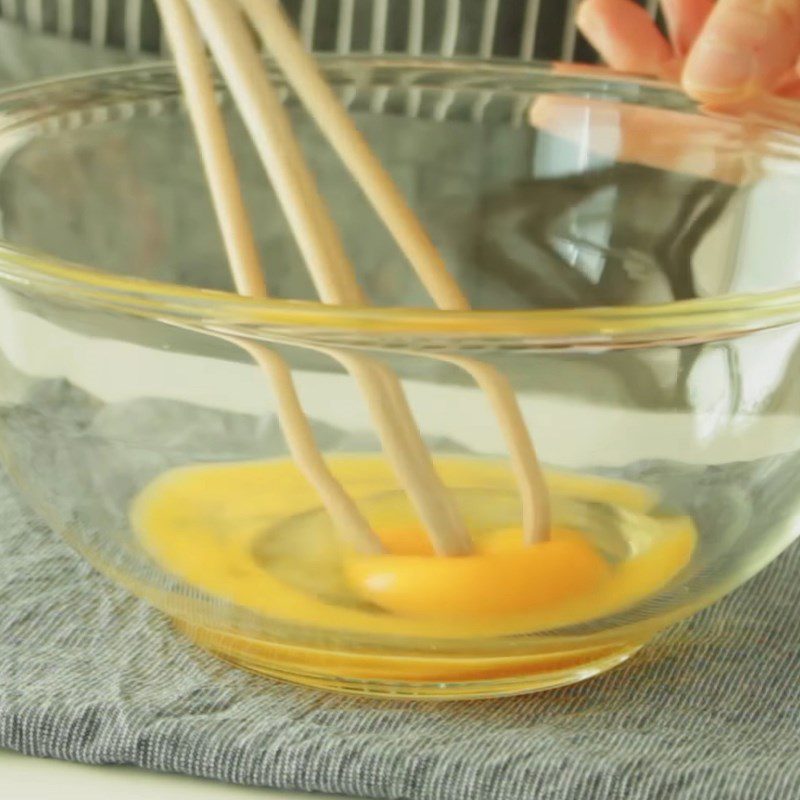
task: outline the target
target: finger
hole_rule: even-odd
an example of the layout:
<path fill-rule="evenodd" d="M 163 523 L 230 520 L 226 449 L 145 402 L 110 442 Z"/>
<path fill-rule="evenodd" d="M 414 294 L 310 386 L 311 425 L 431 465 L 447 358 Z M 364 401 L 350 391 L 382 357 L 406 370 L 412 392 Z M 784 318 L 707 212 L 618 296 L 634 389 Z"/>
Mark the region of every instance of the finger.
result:
<path fill-rule="evenodd" d="M 667 40 L 663 37 L 646 11 L 631 0 L 586 0 L 578 9 L 577 24 L 582 33 L 601 55 L 608 65 L 617 70 L 660 76 L 665 66 L 673 59 L 673 52 Z"/>
<path fill-rule="evenodd" d="M 690 95 L 707 103 L 739 103 L 775 87 L 787 70 L 791 69 L 797 61 L 800 50 L 800 2 L 796 0 L 719 0 L 689 55 L 683 77 L 684 87 Z"/>
<path fill-rule="evenodd" d="M 776 86 L 776 93 L 782 96 L 789 97 L 796 97 L 800 96 L 800 79 L 795 71 L 791 71 L 785 75 Z"/>
<path fill-rule="evenodd" d="M 800 103 L 798 99 L 800 95 L 800 83 L 782 88 L 780 95 L 768 94 L 759 96 L 748 103 L 744 109 L 750 122 L 755 125 L 765 124 L 773 127 L 777 125 L 785 129 L 792 129 L 796 132 L 800 127 Z"/>
<path fill-rule="evenodd" d="M 660 0 L 663 10 L 672 44 L 677 54 L 682 57 L 686 56 L 697 39 L 713 8 L 714 4 L 713 0 Z"/>
<path fill-rule="evenodd" d="M 597 77 L 606 76 L 612 78 L 619 78 L 622 71 L 604 64 L 588 64 L 576 62 L 555 62 L 551 66 L 552 71 L 556 74 L 568 75 L 577 75 L 587 77 Z M 676 83 L 679 79 L 681 71 L 681 63 L 675 59 L 663 64 L 658 78 Z"/>
<path fill-rule="evenodd" d="M 735 124 L 716 118 L 598 100 L 558 95 L 545 95 L 537 98 L 530 108 L 529 121 L 534 128 L 569 142 L 595 155 L 620 163 L 636 164 L 667 171 L 733 184 L 749 182 L 754 177 L 747 161 L 739 127 Z"/>

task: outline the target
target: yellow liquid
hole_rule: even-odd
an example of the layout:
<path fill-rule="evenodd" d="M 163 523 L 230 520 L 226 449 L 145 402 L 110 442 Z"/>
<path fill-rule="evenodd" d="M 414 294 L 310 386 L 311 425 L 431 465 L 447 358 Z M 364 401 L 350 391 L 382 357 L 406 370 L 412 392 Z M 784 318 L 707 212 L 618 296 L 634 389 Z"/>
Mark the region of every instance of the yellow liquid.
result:
<path fill-rule="evenodd" d="M 523 580 L 503 581 L 502 564 L 492 560 L 493 578 L 486 572 L 468 572 L 480 585 L 463 578 L 464 566 L 459 559 L 439 559 L 419 553 L 420 530 L 388 464 L 379 456 L 355 455 L 329 458 L 332 471 L 361 507 L 374 529 L 394 541 L 393 555 L 359 559 L 344 547 L 311 488 L 291 461 L 220 464 L 179 469 L 161 476 L 138 497 L 132 509 L 133 524 L 147 553 L 165 570 L 200 590 L 271 619 L 334 632 L 443 639 L 485 638 L 539 632 L 596 619 L 628 608 L 663 589 L 690 562 L 697 534 L 690 519 L 656 514 L 659 498 L 644 487 L 612 480 L 563 474 L 548 474 L 555 521 L 550 567 L 537 573 L 550 581 L 550 589 L 532 592 Z M 519 514 L 513 477 L 505 463 L 462 457 L 436 458 L 437 468 L 460 506 L 480 554 L 508 554 L 523 546 L 513 537 Z M 382 568 L 403 578 L 399 600 L 364 589 Z M 462 577 L 448 579 L 448 563 L 453 562 Z M 513 560 L 507 562 L 508 575 L 518 569 Z M 535 553 L 527 553 L 535 577 Z M 507 593 L 502 602 L 496 602 L 499 590 Z M 582 559 L 583 573 L 577 568 L 575 558 Z"/>

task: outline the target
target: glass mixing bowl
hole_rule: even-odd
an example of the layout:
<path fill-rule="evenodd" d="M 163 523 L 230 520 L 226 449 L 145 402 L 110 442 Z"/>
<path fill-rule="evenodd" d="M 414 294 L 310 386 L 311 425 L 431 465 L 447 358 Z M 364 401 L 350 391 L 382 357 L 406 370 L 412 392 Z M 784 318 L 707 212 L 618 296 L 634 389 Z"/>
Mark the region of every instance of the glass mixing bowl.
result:
<path fill-rule="evenodd" d="M 0 95 L 0 447 L 3 463 L 37 512 L 96 567 L 171 616 L 183 631 L 222 658 L 267 675 L 344 691 L 419 697 L 475 697 L 527 691 L 578 681 L 623 661 L 661 629 L 719 598 L 763 568 L 797 537 L 800 504 L 800 325 L 800 138 L 779 104 L 742 118 L 704 111 L 671 88 L 597 70 L 491 63 L 329 57 L 322 62 L 329 78 L 436 241 L 476 310 L 462 313 L 436 311 L 360 193 L 284 84 L 281 91 L 373 308 L 319 305 L 283 216 L 234 109 L 220 90 L 274 300 L 235 297 L 198 157 L 171 66 L 127 68 L 34 85 Z M 463 359 L 488 363 L 508 377 L 547 470 L 557 522 L 581 530 L 604 555 L 618 579 L 616 587 L 525 621 L 470 618 L 408 621 L 357 600 L 343 586 L 330 524 L 313 492 L 292 469 L 275 417 L 276 399 L 243 344 L 269 347 L 290 365 L 319 446 L 364 513 L 411 527 L 414 516 L 385 463 L 363 397 L 335 356 L 346 353 L 380 361 L 398 374 L 441 474 L 475 533 L 518 523 L 519 509 L 502 436 L 483 395 L 463 368 Z"/>

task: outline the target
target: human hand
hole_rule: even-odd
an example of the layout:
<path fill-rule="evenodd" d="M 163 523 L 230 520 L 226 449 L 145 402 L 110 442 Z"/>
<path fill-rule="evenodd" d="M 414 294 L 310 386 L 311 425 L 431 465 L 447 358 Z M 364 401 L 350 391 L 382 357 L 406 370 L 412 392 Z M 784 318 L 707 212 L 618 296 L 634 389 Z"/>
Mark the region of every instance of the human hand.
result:
<path fill-rule="evenodd" d="M 610 66 L 616 70 L 641 73 L 681 81 L 688 94 L 707 105 L 741 105 L 766 93 L 800 98 L 800 0 L 700 0 L 661 0 L 669 32 L 669 40 L 663 36 L 645 10 L 631 0 L 585 0 L 578 10 L 577 26 Z"/>

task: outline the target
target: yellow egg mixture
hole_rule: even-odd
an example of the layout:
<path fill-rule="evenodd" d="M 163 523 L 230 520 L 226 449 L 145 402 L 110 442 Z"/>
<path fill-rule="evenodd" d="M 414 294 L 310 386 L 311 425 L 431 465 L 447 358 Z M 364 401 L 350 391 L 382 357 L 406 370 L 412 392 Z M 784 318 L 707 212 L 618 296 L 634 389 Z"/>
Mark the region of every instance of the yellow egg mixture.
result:
<path fill-rule="evenodd" d="M 191 466 L 166 473 L 141 492 L 132 509 L 133 524 L 147 552 L 163 569 L 200 590 L 272 619 L 338 632 L 442 638 L 488 637 L 537 632 L 590 620 L 622 610 L 659 591 L 690 561 L 697 540 L 694 525 L 687 517 L 663 517 L 654 512 L 659 498 L 645 487 L 613 480 L 564 474 L 547 475 L 553 499 L 555 526 L 549 542 L 526 547 L 516 527 L 515 485 L 507 464 L 464 457 L 436 458 L 436 467 L 461 506 L 476 546 L 472 556 L 437 558 L 398 487 L 391 468 L 381 456 L 343 455 L 328 459 L 334 475 L 360 504 L 387 553 L 375 556 L 358 555 L 342 544 L 306 480 L 291 460 Z M 610 538 L 603 529 L 605 517 L 616 520 L 617 532 Z M 591 522 L 594 508 L 607 511 Z"/>

